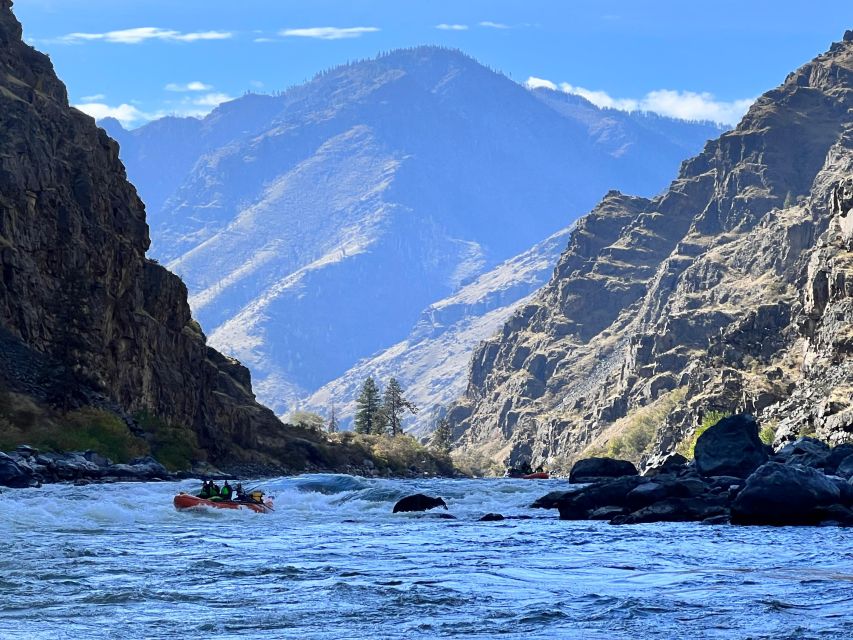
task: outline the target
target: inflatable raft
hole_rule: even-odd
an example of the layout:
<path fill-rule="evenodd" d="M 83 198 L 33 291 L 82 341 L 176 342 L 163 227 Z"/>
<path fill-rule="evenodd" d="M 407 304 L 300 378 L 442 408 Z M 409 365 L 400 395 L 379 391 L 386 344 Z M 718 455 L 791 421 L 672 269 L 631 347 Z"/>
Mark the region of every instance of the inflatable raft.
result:
<path fill-rule="evenodd" d="M 262 502 L 222 500 L 216 501 L 206 499 L 182 492 L 174 497 L 173 501 L 175 508 L 179 511 L 190 509 L 206 507 L 221 509 L 246 509 L 260 513 L 267 513 L 273 511 L 273 501 L 269 498 L 265 498 Z"/>

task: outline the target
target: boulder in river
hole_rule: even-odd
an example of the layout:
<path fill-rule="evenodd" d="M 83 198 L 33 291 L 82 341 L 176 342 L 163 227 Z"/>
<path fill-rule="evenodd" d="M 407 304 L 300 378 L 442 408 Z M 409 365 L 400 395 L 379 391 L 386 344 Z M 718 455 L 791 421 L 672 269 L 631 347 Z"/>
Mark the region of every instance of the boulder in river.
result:
<path fill-rule="evenodd" d="M 487 513 L 478 520 L 482 522 L 501 521 L 505 519 L 505 518 L 502 514 L 496 513 Z"/>
<path fill-rule="evenodd" d="M 774 461 L 781 462 L 787 464 L 796 464 L 820 469 L 824 469 L 831 455 L 831 450 L 827 444 L 814 438 L 808 437 L 802 437 L 792 442 L 788 443 L 777 452 L 774 457 Z"/>
<path fill-rule="evenodd" d="M 824 468 L 824 472 L 830 475 L 839 475 L 837 471 L 840 465 L 844 460 L 853 455 L 853 444 L 849 443 L 845 443 L 837 446 L 832 449 L 829 457 L 826 461 Z"/>
<path fill-rule="evenodd" d="M 732 504 L 732 522 L 736 524 L 779 525 L 804 525 L 817 524 L 827 518 L 822 509 L 839 503 L 841 499 L 840 489 L 833 481 L 818 470 L 800 465 L 770 462 L 763 465 L 747 478 L 744 486 Z"/>
<path fill-rule="evenodd" d="M 598 457 L 593 457 L 577 461 L 573 466 L 570 473 L 570 483 L 592 483 L 605 479 L 638 475 L 638 469 L 629 461 Z"/>
<path fill-rule="evenodd" d="M 400 499 L 394 506 L 393 513 L 404 512 L 411 512 L 426 511 L 438 507 L 448 508 L 442 497 L 433 497 L 422 494 L 415 494 Z"/>
<path fill-rule="evenodd" d="M 38 485 L 38 482 L 28 470 L 19 465 L 14 459 L 4 453 L 0 453 L 0 485 L 15 488 L 24 488 Z"/>
<path fill-rule="evenodd" d="M 680 453 L 675 452 L 667 455 L 647 468 L 643 475 L 650 476 L 654 476 L 662 474 L 666 474 L 677 473 L 683 470 L 689 463 L 688 459 Z"/>
<path fill-rule="evenodd" d="M 730 476 L 745 478 L 768 460 L 767 448 L 760 439 L 758 425 L 754 418 L 747 414 L 739 414 L 722 419 L 699 436 L 694 449 L 696 469 L 703 476 Z"/>

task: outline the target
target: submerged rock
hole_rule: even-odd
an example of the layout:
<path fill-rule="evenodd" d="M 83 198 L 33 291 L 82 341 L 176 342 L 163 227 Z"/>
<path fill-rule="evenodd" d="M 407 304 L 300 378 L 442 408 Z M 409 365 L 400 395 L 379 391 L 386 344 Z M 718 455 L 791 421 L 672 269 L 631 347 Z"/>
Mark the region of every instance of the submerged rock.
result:
<path fill-rule="evenodd" d="M 442 497 L 433 497 L 422 494 L 415 494 L 400 499 L 393 507 L 393 513 L 404 512 L 413 512 L 426 511 L 438 507 L 448 508 Z"/>
<path fill-rule="evenodd" d="M 478 520 L 482 522 L 501 521 L 506 519 L 502 514 L 496 513 L 487 513 Z"/>

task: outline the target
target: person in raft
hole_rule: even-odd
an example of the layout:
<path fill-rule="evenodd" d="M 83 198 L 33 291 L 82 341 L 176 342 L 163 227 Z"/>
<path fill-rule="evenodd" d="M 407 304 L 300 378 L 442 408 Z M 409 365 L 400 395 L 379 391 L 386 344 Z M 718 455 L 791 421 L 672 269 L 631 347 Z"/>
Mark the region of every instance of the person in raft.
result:
<path fill-rule="evenodd" d="M 226 479 L 222 488 L 219 493 L 221 499 L 225 501 L 231 501 L 233 496 L 233 490 Z"/>
<path fill-rule="evenodd" d="M 198 496 L 198 497 L 214 501 L 218 501 L 223 499 L 221 495 L 220 489 L 213 480 L 207 480 L 203 482 L 202 488 Z"/>

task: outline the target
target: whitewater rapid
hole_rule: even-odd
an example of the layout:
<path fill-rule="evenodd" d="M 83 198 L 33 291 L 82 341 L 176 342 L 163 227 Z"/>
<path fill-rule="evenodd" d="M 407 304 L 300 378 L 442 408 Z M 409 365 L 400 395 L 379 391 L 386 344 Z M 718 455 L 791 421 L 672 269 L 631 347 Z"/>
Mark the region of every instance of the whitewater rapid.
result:
<path fill-rule="evenodd" d="M 179 491 L 195 491 L 198 482 L 62 486 L 0 492 L 0 536 L 6 545 L 0 560 L 0 639 L 203 638 L 587 638 L 853 638 L 853 548 L 849 530 L 834 528 L 739 528 L 665 523 L 617 527 L 601 522 L 560 522 L 554 511 L 531 510 L 528 505 L 546 492 L 567 487 L 565 481 L 483 480 L 384 480 L 335 475 L 314 475 L 263 481 L 262 486 L 276 498 L 276 512 L 269 514 L 215 510 L 176 512 L 170 499 Z M 417 492 L 443 496 L 455 521 L 426 514 L 391 514 L 396 499 Z M 478 522 L 488 512 L 531 518 Z"/>

